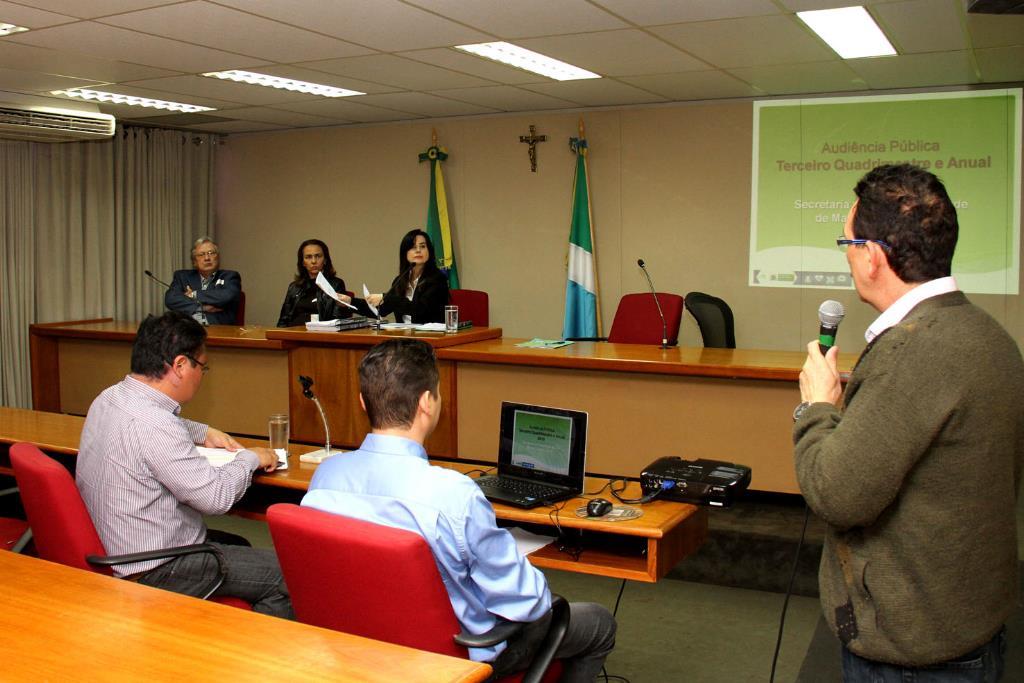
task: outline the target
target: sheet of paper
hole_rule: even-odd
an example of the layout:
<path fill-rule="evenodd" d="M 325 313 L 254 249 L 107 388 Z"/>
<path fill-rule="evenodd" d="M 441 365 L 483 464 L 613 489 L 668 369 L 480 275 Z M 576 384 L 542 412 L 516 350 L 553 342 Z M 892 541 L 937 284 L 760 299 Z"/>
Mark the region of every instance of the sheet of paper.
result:
<path fill-rule="evenodd" d="M 526 531 L 518 527 L 509 527 L 508 530 L 515 540 L 517 548 L 522 555 L 527 555 L 551 543 L 554 539 L 549 536 L 545 536 Z"/>
<path fill-rule="evenodd" d="M 196 446 L 197 450 L 205 457 L 212 466 L 216 467 L 220 467 L 234 460 L 239 451 L 232 451 L 222 448 L 212 448 L 201 446 Z M 278 456 L 278 463 L 277 470 L 283 470 L 288 469 L 287 452 L 285 449 L 275 449 L 275 452 Z"/>
<path fill-rule="evenodd" d="M 363 296 L 364 300 L 368 300 L 370 293 L 367 285 L 363 282 L 362 288 Z M 367 301 L 367 306 L 378 319 L 381 317 L 376 307 L 372 305 Z"/>
<path fill-rule="evenodd" d="M 552 340 L 537 338 L 535 338 L 528 341 L 519 343 L 514 346 L 518 347 L 527 348 L 554 349 L 572 344 L 575 342 L 563 340 Z"/>
<path fill-rule="evenodd" d="M 322 272 L 319 272 L 315 281 L 316 285 L 325 293 L 340 304 L 354 310 L 358 310 L 356 307 L 341 300 L 340 299 L 338 294 Z"/>
<path fill-rule="evenodd" d="M 414 329 L 417 325 L 410 323 L 404 323 L 397 322 L 393 323 L 383 323 L 380 325 L 380 329 L 385 330 L 405 330 Z"/>
<path fill-rule="evenodd" d="M 446 327 L 444 323 L 428 323 L 424 324 L 417 324 L 412 327 L 417 331 L 434 332 L 446 332 Z"/>

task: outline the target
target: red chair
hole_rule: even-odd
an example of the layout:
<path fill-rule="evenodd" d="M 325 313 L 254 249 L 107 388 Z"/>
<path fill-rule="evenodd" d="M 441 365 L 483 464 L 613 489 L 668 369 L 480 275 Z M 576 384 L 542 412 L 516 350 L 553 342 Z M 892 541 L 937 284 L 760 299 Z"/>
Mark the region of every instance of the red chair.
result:
<path fill-rule="evenodd" d="M 477 290 L 461 289 L 450 290 L 450 304 L 459 306 L 459 321 L 471 321 L 474 327 L 489 327 L 489 297 L 486 292 Z"/>
<path fill-rule="evenodd" d="M 224 581 L 223 557 L 218 549 L 206 543 L 114 556 L 107 555 L 86 507 L 68 470 L 30 443 L 17 443 L 10 448 L 10 458 L 21 493 L 21 497 L 33 534 L 37 554 L 40 558 L 73 567 L 109 575 L 113 574 L 111 567 L 115 565 L 201 553 L 208 553 L 216 557 L 221 573 L 202 597 L 206 600 Z M 232 597 L 218 597 L 211 600 L 238 607 L 252 609 L 246 601 Z"/>
<path fill-rule="evenodd" d="M 621 298 L 613 321 L 610 333 L 607 337 L 574 337 L 566 339 L 573 341 L 606 341 L 614 343 L 627 343 L 661 345 L 663 331 L 670 347 L 677 344 L 684 303 L 683 296 L 667 293 L 658 293 L 657 298 L 662 310 L 665 320 L 664 328 L 653 296 L 649 293 L 635 293 L 625 295 Z"/>
<path fill-rule="evenodd" d="M 275 504 L 267 510 L 267 520 L 297 618 L 300 622 L 446 655 L 467 658 L 467 647 L 489 647 L 504 641 L 526 626 L 521 623 L 503 622 L 484 635 L 463 634 L 427 542 L 416 533 L 290 504 Z M 568 626 L 568 604 L 559 596 L 552 596 L 552 624 L 545 642 L 527 671 L 520 676 L 523 681 L 555 680 L 562 667 L 558 661 L 548 668 Z M 521 680 L 519 676 L 504 680 Z"/>

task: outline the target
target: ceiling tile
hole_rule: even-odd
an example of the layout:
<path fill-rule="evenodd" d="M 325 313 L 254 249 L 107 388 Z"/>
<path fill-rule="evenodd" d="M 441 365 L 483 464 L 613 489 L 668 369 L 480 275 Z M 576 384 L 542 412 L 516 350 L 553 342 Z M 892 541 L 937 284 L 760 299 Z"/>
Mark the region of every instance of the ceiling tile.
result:
<path fill-rule="evenodd" d="M 972 46 L 976 48 L 999 47 L 1024 44 L 1024 15 L 995 15 L 967 14 L 967 24 Z"/>
<path fill-rule="evenodd" d="M 239 133 L 256 132 L 278 130 L 285 130 L 289 127 L 271 123 L 235 120 L 221 123 L 201 124 L 189 127 L 203 131 L 217 133 Z"/>
<path fill-rule="evenodd" d="M 517 0 L 513 3 L 506 0 L 419 0 L 410 0 L 411 3 L 504 39 L 625 28 L 628 24 L 584 0 Z"/>
<path fill-rule="evenodd" d="M 492 85 L 489 81 L 393 55 L 373 55 L 369 56 L 303 63 L 298 65 L 321 71 L 402 88 L 421 91 L 482 85 Z"/>
<path fill-rule="evenodd" d="M 28 45 L 22 45 L 0 40 L 0 62 L 8 67 L 63 75 L 90 80 L 112 82 L 159 77 L 178 74 L 173 71 L 109 60 L 105 60 L 79 54 L 74 54 Z"/>
<path fill-rule="evenodd" d="M 995 83 L 1024 81 L 1024 46 L 1011 46 L 1007 47 L 976 50 L 975 55 L 984 82 Z"/>
<path fill-rule="evenodd" d="M 623 30 L 522 40 L 516 43 L 524 47 L 606 76 L 637 75 L 708 69 L 707 65 L 641 30 Z"/>
<path fill-rule="evenodd" d="M 501 85 L 436 91 L 436 94 L 483 106 L 505 111 L 523 111 L 570 108 L 577 107 L 575 103 L 508 85 Z"/>
<path fill-rule="evenodd" d="M 342 119 L 358 122 L 379 122 L 423 118 L 421 115 L 362 104 L 355 98 L 341 98 L 325 99 L 321 98 L 316 101 L 289 104 L 276 108 L 321 116 Z M 358 100 L 364 99 L 360 96 Z"/>
<path fill-rule="evenodd" d="M 681 101 L 740 97 L 751 97 L 765 93 L 727 73 L 720 71 L 691 71 L 689 72 L 627 77 L 620 79 L 626 82 L 649 91 L 656 93 L 670 100 Z"/>
<path fill-rule="evenodd" d="M 34 7 L 84 19 L 131 11 L 166 4 L 169 0 L 29 0 Z"/>
<path fill-rule="evenodd" d="M 0 22 L 12 24 L 30 29 L 34 29 L 77 21 L 76 17 L 47 11 L 13 3 L 2 0 L 0 4 Z"/>
<path fill-rule="evenodd" d="M 728 69 L 730 73 L 769 94 L 796 94 L 863 90 L 866 86 L 863 80 L 843 62 L 828 62 L 775 65 Z"/>
<path fill-rule="evenodd" d="M 873 11 L 887 35 L 897 48 L 900 54 L 941 51 L 946 50 L 962 50 L 967 48 L 966 32 L 960 20 L 958 0 L 912 0 L 905 2 L 897 2 L 874 6 Z"/>
<path fill-rule="evenodd" d="M 373 95 L 367 95 L 360 98 L 362 103 L 392 109 L 411 112 L 430 117 L 457 116 L 490 113 L 496 113 L 495 109 L 465 102 L 452 100 L 425 93 L 408 92 Z"/>
<path fill-rule="evenodd" d="M 432 48 L 434 49 L 403 52 L 398 54 L 413 60 L 497 82 L 511 85 L 535 82 L 544 82 L 549 80 L 543 76 L 450 48 Z"/>
<path fill-rule="evenodd" d="M 286 23 L 333 36 L 378 50 L 390 52 L 489 41 L 492 37 L 431 13 L 396 0 L 336 0 L 311 2 L 300 0 L 218 0 L 223 4 Z"/>
<path fill-rule="evenodd" d="M 102 22 L 148 33 L 277 62 L 297 62 L 368 54 L 371 50 L 336 39 L 235 10 L 198 0 L 189 2 L 128 13 L 102 19 Z"/>
<path fill-rule="evenodd" d="M 793 16 L 765 16 L 665 26 L 650 29 L 679 47 L 717 67 L 740 67 L 805 62 L 825 61 L 837 58 L 835 54 L 814 36 Z"/>
<path fill-rule="evenodd" d="M 582 80 L 525 85 L 521 87 L 543 94 L 588 106 L 606 106 L 663 102 L 666 98 L 647 92 L 624 83 L 608 79 Z"/>
<path fill-rule="evenodd" d="M 151 89 L 187 97 L 207 97 L 218 98 L 231 102 L 252 105 L 260 105 L 317 99 L 317 96 L 286 90 L 192 75 L 133 81 L 125 85 Z"/>
<path fill-rule="evenodd" d="M 82 53 L 117 60 L 187 72 L 199 72 L 249 67 L 256 65 L 253 59 L 225 52 L 187 44 L 176 41 L 93 22 L 82 22 L 71 25 L 65 25 L 12 35 L 3 40 Z"/>
<path fill-rule="evenodd" d="M 0 89 L 32 93 L 48 94 L 51 90 L 97 86 L 97 81 L 79 79 L 63 76 L 52 75 L 31 71 L 25 71 L 0 67 Z"/>
<path fill-rule="evenodd" d="M 243 120 L 277 124 L 292 127 L 327 126 L 348 122 L 342 119 L 325 117 L 265 107 L 242 107 L 244 108 L 231 109 L 219 111 L 220 116 Z"/>
<path fill-rule="evenodd" d="M 595 0 L 598 4 L 627 19 L 641 25 L 653 25 L 688 22 L 773 14 L 778 14 L 779 10 L 771 0 L 688 0 L 684 2 L 666 2 L 662 0 Z"/>
<path fill-rule="evenodd" d="M 937 86 L 975 83 L 979 81 L 967 51 L 949 53 L 917 54 L 848 60 L 847 64 L 862 77 L 872 89 Z"/>

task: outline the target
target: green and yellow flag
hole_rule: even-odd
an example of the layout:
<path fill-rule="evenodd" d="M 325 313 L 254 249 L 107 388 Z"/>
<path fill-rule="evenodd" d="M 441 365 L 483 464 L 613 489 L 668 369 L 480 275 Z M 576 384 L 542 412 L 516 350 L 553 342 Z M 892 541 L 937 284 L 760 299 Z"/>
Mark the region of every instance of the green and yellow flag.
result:
<path fill-rule="evenodd" d="M 419 154 L 419 161 L 430 161 L 430 182 L 426 226 L 426 231 L 434 245 L 438 267 L 448 275 L 449 289 L 459 289 L 459 283 L 452 232 L 449 219 L 446 194 L 441 163 L 448 158 L 447 150 L 437 146 L 436 142 L 423 153 Z"/>

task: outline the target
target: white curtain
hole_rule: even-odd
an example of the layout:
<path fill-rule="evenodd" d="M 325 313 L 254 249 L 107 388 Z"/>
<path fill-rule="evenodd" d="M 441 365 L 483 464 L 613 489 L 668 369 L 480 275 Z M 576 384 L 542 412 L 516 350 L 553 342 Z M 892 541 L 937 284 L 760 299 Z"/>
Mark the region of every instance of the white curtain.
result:
<path fill-rule="evenodd" d="M 213 235 L 213 135 L 120 126 L 112 141 L 51 144 L 0 141 L 0 221 L 0 262 L 3 266 L 0 318 L 0 404 L 28 408 L 31 404 L 28 326 L 32 323 L 107 317 L 135 321 L 163 309 L 163 289 L 144 276 L 146 268 L 165 281 L 175 269 L 189 266 L 190 245 L 198 236 Z"/>

